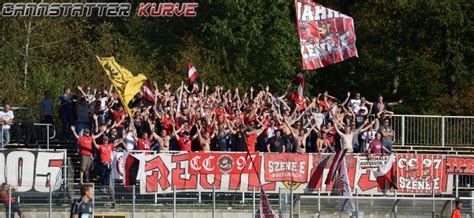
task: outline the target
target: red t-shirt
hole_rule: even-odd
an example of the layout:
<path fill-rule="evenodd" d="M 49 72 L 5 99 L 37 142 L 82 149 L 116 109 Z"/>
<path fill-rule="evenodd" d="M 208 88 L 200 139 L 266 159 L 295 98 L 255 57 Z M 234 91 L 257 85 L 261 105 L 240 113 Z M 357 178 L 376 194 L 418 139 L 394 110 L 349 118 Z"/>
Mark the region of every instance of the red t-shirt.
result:
<path fill-rule="evenodd" d="M 452 212 L 452 218 L 462 218 L 461 213 L 459 209 L 454 209 Z"/>
<path fill-rule="evenodd" d="M 79 136 L 78 140 L 80 147 L 80 153 L 81 155 L 92 156 L 92 146 L 93 140 L 94 140 L 92 136 Z"/>
<path fill-rule="evenodd" d="M 112 149 L 114 148 L 114 144 L 112 143 L 108 143 L 110 144 L 103 144 L 99 145 L 100 156 L 102 164 L 103 163 L 110 163 L 112 162 L 111 157 Z"/>
<path fill-rule="evenodd" d="M 383 145 L 384 146 L 380 140 L 375 140 L 370 143 L 369 148 L 370 153 L 375 154 L 382 154 L 383 149 Z"/>
<path fill-rule="evenodd" d="M 258 136 L 257 133 L 254 133 L 248 136 L 247 137 L 247 147 L 249 152 L 255 152 L 255 147 L 256 141 Z"/>
<path fill-rule="evenodd" d="M 138 150 L 145 150 L 149 151 L 150 150 L 151 142 L 149 139 L 144 139 L 138 138 Z"/>
<path fill-rule="evenodd" d="M 185 151 L 189 152 L 193 151 L 191 149 L 192 140 L 189 139 L 187 142 L 185 142 L 183 137 L 180 137 L 178 141 L 179 145 L 180 152 L 181 151 Z"/>
<path fill-rule="evenodd" d="M 3 200 L 4 205 L 8 206 L 10 203 L 10 202 L 12 203 L 16 202 L 16 199 L 13 197 L 10 198 L 9 194 L 6 193 L 1 196 Z"/>

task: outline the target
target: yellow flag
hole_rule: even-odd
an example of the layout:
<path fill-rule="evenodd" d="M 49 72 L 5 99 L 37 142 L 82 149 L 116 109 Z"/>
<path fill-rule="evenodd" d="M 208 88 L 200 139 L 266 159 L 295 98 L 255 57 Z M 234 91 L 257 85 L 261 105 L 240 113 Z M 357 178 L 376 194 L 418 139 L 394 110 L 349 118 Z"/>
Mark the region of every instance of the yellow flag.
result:
<path fill-rule="evenodd" d="M 116 61 L 114 57 L 100 57 L 96 56 L 99 62 L 103 68 L 107 77 L 109 78 L 116 90 L 119 96 L 124 108 L 129 115 L 132 116 L 131 110 L 128 106 L 129 103 L 133 98 L 140 90 L 144 83 L 147 79 L 144 75 L 140 74 L 135 76 L 127 69 L 119 65 Z"/>

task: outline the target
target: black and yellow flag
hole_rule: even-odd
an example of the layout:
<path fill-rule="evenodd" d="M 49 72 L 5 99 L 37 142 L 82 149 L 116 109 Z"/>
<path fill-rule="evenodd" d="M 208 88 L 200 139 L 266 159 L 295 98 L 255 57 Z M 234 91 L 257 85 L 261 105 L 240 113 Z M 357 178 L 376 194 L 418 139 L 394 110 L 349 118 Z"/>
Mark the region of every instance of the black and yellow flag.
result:
<path fill-rule="evenodd" d="M 140 90 L 144 83 L 147 79 L 144 75 L 140 74 L 135 76 L 127 69 L 119 65 L 116 61 L 114 57 L 100 57 L 96 56 L 99 62 L 103 68 L 107 77 L 109 78 L 116 90 L 119 95 L 124 108 L 129 115 L 132 116 L 131 110 L 128 106 L 129 103 L 133 98 Z"/>

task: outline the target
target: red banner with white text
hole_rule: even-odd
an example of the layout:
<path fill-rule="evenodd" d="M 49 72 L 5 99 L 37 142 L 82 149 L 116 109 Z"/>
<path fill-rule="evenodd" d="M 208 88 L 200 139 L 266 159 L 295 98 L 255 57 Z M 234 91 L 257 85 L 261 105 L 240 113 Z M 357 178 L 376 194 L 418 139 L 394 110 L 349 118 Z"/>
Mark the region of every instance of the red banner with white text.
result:
<path fill-rule="evenodd" d="M 447 191 L 447 180 L 446 169 L 443 155 L 423 154 L 397 154 L 398 190 L 399 194 L 400 193 L 429 194 L 433 192 L 438 193 L 443 193 Z"/>
<path fill-rule="evenodd" d="M 302 58 L 302 66 L 303 70 L 312 70 L 342 61 L 351 57 L 358 57 L 357 50 L 355 44 L 356 38 L 355 34 L 353 18 L 334 10 L 325 7 L 316 3 L 312 0 L 295 0 L 295 4 L 297 17 L 296 21 L 300 40 L 300 46 Z"/>
<path fill-rule="evenodd" d="M 264 175 L 266 181 L 288 181 L 306 183 L 308 178 L 308 166 L 309 156 L 304 154 L 288 154 L 284 155 L 278 154 L 266 153 L 264 156 Z"/>
<path fill-rule="evenodd" d="M 255 166 L 246 158 L 248 153 L 220 153 L 216 152 L 202 153 L 165 153 L 153 155 L 146 155 L 145 159 L 146 163 L 140 186 L 140 194 L 171 193 L 174 185 L 177 191 L 193 191 L 212 192 L 213 188 L 218 192 L 231 192 L 236 191 L 243 192 L 260 191 L 260 181 L 267 193 L 278 193 L 279 188 L 286 189 L 293 189 L 294 193 L 330 193 L 334 188 L 334 183 L 324 184 L 326 179 L 334 154 L 301 154 L 294 158 L 296 154 L 276 154 L 252 153 Z M 448 194 L 452 192 L 452 175 L 446 175 L 446 170 L 443 170 L 443 155 L 397 155 L 395 161 L 402 178 L 394 179 L 399 187 L 398 194 L 430 194 L 432 191 L 425 191 L 434 184 L 434 192 Z M 388 161 L 388 156 L 374 156 L 368 157 L 364 155 L 356 156 L 346 155 L 345 159 L 350 187 L 353 193 L 376 195 L 382 195 L 387 193 L 381 190 L 374 172 Z M 419 168 L 430 176 L 428 179 L 429 187 L 422 180 L 417 180 L 408 182 L 414 166 L 420 163 L 430 167 Z M 233 161 L 226 161 L 220 168 L 218 159 L 228 154 Z M 303 177 L 307 174 L 306 182 L 297 182 L 295 175 Z M 413 192 L 412 188 L 414 183 L 417 188 L 423 187 L 422 191 Z M 385 191 L 393 192 L 393 188 Z M 244 173 L 233 173 L 239 171 L 240 170 Z"/>
<path fill-rule="evenodd" d="M 462 175 L 474 175 L 474 156 L 447 156 L 446 159 L 446 166 L 447 174 Z"/>

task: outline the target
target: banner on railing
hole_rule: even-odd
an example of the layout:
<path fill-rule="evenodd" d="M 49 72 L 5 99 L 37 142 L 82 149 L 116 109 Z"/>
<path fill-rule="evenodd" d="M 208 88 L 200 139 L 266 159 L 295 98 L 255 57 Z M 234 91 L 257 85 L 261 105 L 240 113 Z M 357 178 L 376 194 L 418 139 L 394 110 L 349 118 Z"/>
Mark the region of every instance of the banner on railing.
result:
<path fill-rule="evenodd" d="M 211 192 L 214 187 L 216 192 L 249 192 L 253 190 L 259 191 L 261 181 L 264 189 L 269 193 L 277 193 L 279 188 L 288 189 L 293 189 L 295 193 L 315 193 L 319 191 L 323 193 L 331 192 L 335 186 L 332 182 L 328 185 L 324 184 L 333 156 L 328 154 L 305 154 L 295 158 L 287 158 L 283 156 L 293 156 L 288 154 L 274 154 L 252 153 L 255 168 L 248 159 L 239 161 L 239 157 L 248 157 L 247 153 L 179 153 L 175 154 L 164 153 L 153 155 L 146 155 L 145 171 L 140 182 L 140 194 L 171 193 L 174 186 L 177 191 L 196 191 Z M 425 184 L 434 185 L 435 193 L 452 193 L 452 182 L 441 168 L 443 164 L 438 162 L 444 156 L 436 155 L 416 155 L 412 156 L 398 155 L 397 160 L 398 170 L 403 171 L 403 181 L 400 177 L 398 181 L 399 188 L 398 194 L 406 193 L 425 194 L 432 193 L 424 190 L 429 187 Z M 373 169 L 384 165 L 389 157 L 373 156 L 352 156 L 346 155 L 345 159 L 351 190 L 360 194 L 369 194 L 378 195 L 385 194 L 381 191 Z M 222 154 L 234 156 L 226 161 L 226 169 L 236 170 L 232 167 L 237 165 L 238 169 L 257 169 L 260 180 L 256 173 L 249 170 L 244 173 L 239 174 L 203 169 L 202 162 L 212 156 L 208 154 L 220 154 L 213 157 L 218 157 Z M 424 183 L 420 180 L 414 180 L 410 176 L 412 165 L 419 162 L 432 166 L 434 170 L 426 171 L 430 177 L 428 182 Z M 306 182 L 298 182 L 294 179 L 298 176 L 307 175 Z M 205 168 L 219 167 L 214 164 L 220 164 L 212 159 Z M 424 189 L 414 192 L 412 188 L 414 183 L 418 189 L 422 183 Z M 273 162 L 273 168 L 270 168 L 270 161 L 276 161 L 280 163 Z M 191 169 L 194 164 L 196 169 Z M 195 163 L 189 163 L 194 159 Z M 285 164 L 286 169 L 281 167 Z"/>
<path fill-rule="evenodd" d="M 297 182 L 306 183 L 308 176 L 308 166 L 309 156 L 302 154 L 287 154 L 283 155 L 279 154 L 267 153 L 264 156 L 264 172 L 265 180 L 275 182 L 282 181 Z"/>
<path fill-rule="evenodd" d="M 446 156 L 446 168 L 447 174 L 460 175 L 474 175 L 474 156 Z"/>
<path fill-rule="evenodd" d="M 428 194 L 433 192 L 438 193 L 443 193 L 449 190 L 452 191 L 452 189 L 447 189 L 447 181 L 446 168 L 444 162 L 444 155 L 420 154 L 397 154 L 398 189 L 399 193 L 424 193 Z"/>
<path fill-rule="evenodd" d="M 4 151 L 0 151 L 0 183 L 6 183 L 14 187 L 17 192 L 27 192 L 31 191 L 42 192 L 49 192 L 50 186 L 54 192 L 59 189 L 63 181 L 62 169 L 65 163 L 65 152 L 29 151 L 31 150 L 6 150 Z"/>

